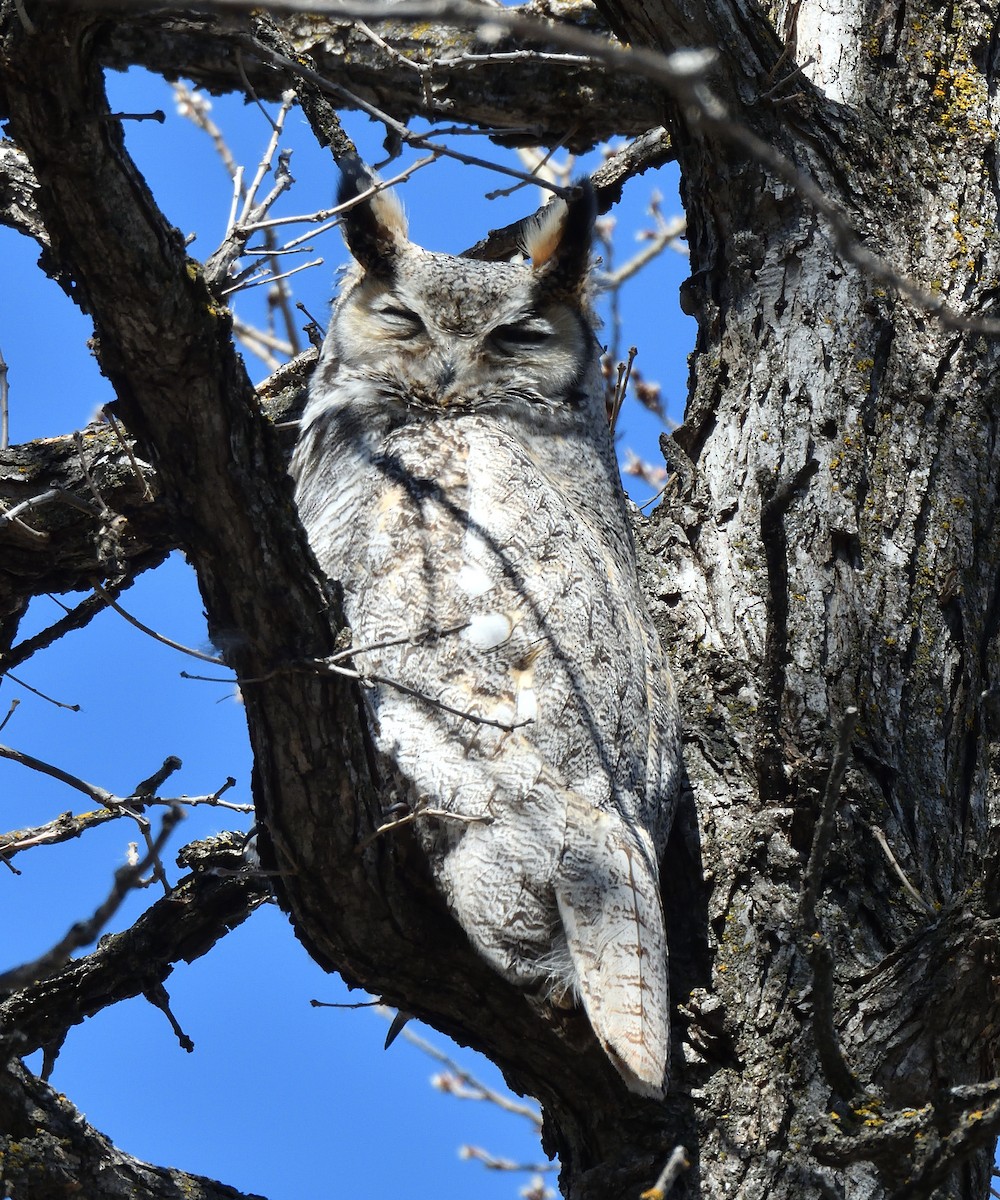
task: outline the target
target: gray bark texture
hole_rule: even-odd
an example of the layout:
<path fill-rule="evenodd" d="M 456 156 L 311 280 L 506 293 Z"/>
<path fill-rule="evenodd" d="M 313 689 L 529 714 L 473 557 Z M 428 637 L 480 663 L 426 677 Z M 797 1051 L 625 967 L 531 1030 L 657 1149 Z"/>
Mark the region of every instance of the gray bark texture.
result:
<path fill-rule="evenodd" d="M 987 1196 L 1000 1112 L 996 1057 L 1000 845 L 993 765 L 1000 728 L 997 337 L 938 318 L 860 262 L 872 252 L 960 315 L 990 316 L 999 284 L 995 13 L 975 1 L 748 5 L 729 0 L 534 6 L 558 55 L 561 27 L 652 52 L 711 46 L 713 103 L 654 84 L 627 66 L 562 65 L 529 55 L 481 72 L 458 60 L 483 40 L 469 30 L 366 19 L 366 28 L 323 16 L 71 6 L 0 0 L 0 217 L 44 246 L 43 266 L 94 320 L 96 352 L 148 477 L 107 432 L 19 447 L 0 456 L 0 497 L 8 507 L 35 498 L 30 533 L 11 520 L 0 525 L 0 650 L 11 648 L 26 599 L 39 592 L 125 579 L 181 546 L 196 568 L 210 625 L 244 686 L 266 860 L 280 869 L 279 897 L 302 940 L 321 964 L 492 1057 L 513 1087 L 542 1101 L 546 1149 L 561 1156 L 561 1191 L 571 1200 L 615 1200 L 648 1190 L 677 1143 L 691 1160 L 670 1194 L 702 1200 L 979 1200 Z M 390 116 L 473 121 L 515 140 L 582 145 L 667 124 L 681 169 L 692 259 L 683 302 L 699 322 L 685 423 L 663 446 L 672 475 L 662 506 L 638 531 L 644 585 L 678 681 L 685 723 L 685 787 L 664 874 L 674 1007 L 673 1086 L 663 1105 L 626 1094 L 578 1015 L 545 1019 L 473 954 L 433 890 L 415 840 L 404 833 L 359 857 L 355 847 L 383 821 L 350 684 L 290 667 L 334 652 L 337 603 L 317 574 L 291 506 L 284 445 L 266 415 L 300 405 L 310 361 L 288 368 L 260 403 L 233 347 L 228 321 L 128 157 L 103 95 L 102 68 L 135 62 L 221 90 L 241 88 L 234 51 L 262 96 L 294 82 L 275 65 L 274 50 L 302 55 L 335 86 L 334 105 L 374 104 Z M 0 1085 L 0 1180 L 35 1169 L 32 1200 L 61 1196 L 109 1167 L 135 1197 L 233 1192 L 133 1162 L 81 1125 L 67 1166 L 62 1104 L 12 1062 Z M 205 923 L 187 948 L 151 920 L 148 979 L 95 951 L 82 982 L 60 974 L 7 998 L 0 1010 L 6 1055 L 50 1042 L 99 1004 L 159 986 L 176 958 L 203 951 L 261 897 L 193 889 Z M 843 213 L 843 227 L 818 214 L 775 153 Z M 338 152 L 336 127 L 319 88 L 302 106 Z M 665 160 L 664 137 L 652 132 L 630 172 Z M 92 511 L 84 460 L 114 515 Z M 82 503 L 41 500 L 54 486 Z M 505 34 L 509 52 L 530 45 Z"/>

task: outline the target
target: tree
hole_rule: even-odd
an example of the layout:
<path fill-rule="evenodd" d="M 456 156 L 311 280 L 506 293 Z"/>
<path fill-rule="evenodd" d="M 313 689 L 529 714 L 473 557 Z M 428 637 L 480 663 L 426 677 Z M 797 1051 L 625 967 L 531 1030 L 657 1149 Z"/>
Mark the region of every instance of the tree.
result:
<path fill-rule="evenodd" d="M 692 1160 L 674 1191 L 694 1196 L 984 1197 L 1000 1112 L 994 1055 L 996 931 L 993 746 L 996 735 L 997 426 L 991 409 L 997 326 L 987 320 L 998 279 L 991 31 L 980 7 L 847 6 L 836 14 L 792 6 L 598 4 L 483 11 L 445 0 L 384 12 L 357 4 L 350 29 L 300 3 L 284 18 L 221 3 L 193 11 L 6 1 L 0 8 L 0 106 L 8 121 L 0 187 L 2 218 L 44 244 L 43 264 L 94 320 L 97 354 L 146 469 L 133 469 L 120 440 L 92 435 L 84 457 L 107 511 L 96 509 L 80 461 L 44 444 L 10 451 L 34 482 L 9 495 L 49 538 L 42 548 L 10 518 L 3 525 L 5 649 L 29 595 L 120 578 L 180 546 L 195 565 L 213 637 L 243 685 L 264 857 L 300 937 L 320 963 L 487 1054 L 544 1107 L 544 1146 L 562 1161 L 561 1189 L 575 1200 L 639 1194 L 679 1143 Z M 605 211 L 630 175 L 677 155 L 688 216 L 692 272 L 683 300 L 699 323 L 684 426 L 662 444 L 672 476 L 661 507 L 639 530 L 646 590 L 680 684 L 686 731 L 686 784 L 664 883 L 676 1010 L 674 1084 L 663 1106 L 626 1095 L 578 1018 L 557 1030 L 477 960 L 435 896 L 405 834 L 371 861 L 353 852 L 384 820 L 369 779 L 351 683 L 289 666 L 333 655 L 338 628 L 290 507 L 284 447 L 268 419 L 300 405 L 311 360 L 305 354 L 256 395 L 233 348 L 229 318 L 212 285 L 217 264 L 193 265 L 131 162 L 103 97 L 102 68 L 132 63 L 271 98 L 293 84 L 314 131 L 338 155 L 350 148 L 329 102 L 374 113 L 402 140 L 411 116 L 461 118 L 492 130 L 531 128 L 531 141 L 582 148 L 617 133 L 639 136 L 595 181 Z M 82 1011 L 130 987 L 154 995 L 173 956 L 200 953 L 265 895 L 261 878 L 193 871 L 189 927 L 147 914 L 148 972 L 104 954 L 91 992 L 68 971 L 13 993 L 0 1012 L 24 1048 L 48 1043 Z M 120 1194 L 167 1195 L 177 1180 L 120 1163 L 111 1148 L 61 1123 L 57 1101 L 11 1065 L 0 1106 L 11 1131 L 40 1103 L 49 1122 L 26 1164 L 46 1176 L 31 1196 L 58 1195 L 70 1137 L 81 1179 L 111 1168 Z M 80 504 L 45 507 L 53 477 Z M 232 843 L 204 849 L 214 865 L 238 863 Z M 458 51 L 496 55 L 471 72 Z M 477 250 L 502 252 L 503 230 Z M 232 1194 L 199 1180 L 204 1196 Z M 568 49 L 589 60 L 556 64 Z"/>

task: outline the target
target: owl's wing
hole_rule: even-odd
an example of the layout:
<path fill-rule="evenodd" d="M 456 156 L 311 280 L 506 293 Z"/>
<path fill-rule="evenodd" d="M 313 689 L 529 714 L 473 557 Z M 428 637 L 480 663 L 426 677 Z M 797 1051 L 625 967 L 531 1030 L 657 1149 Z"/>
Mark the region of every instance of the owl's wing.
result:
<path fill-rule="evenodd" d="M 609 1058 L 632 1090 L 656 1098 L 664 1096 L 670 1036 L 666 939 L 656 872 L 652 864 L 652 846 L 644 844 L 642 832 L 626 826 L 618 813 L 595 808 L 576 793 L 568 791 L 565 845 L 555 881 L 556 901 L 576 974 L 579 993 L 591 1024 Z"/>
<path fill-rule="evenodd" d="M 608 1057 L 631 1089 L 654 1098 L 663 1096 L 669 1046 L 669 1003 L 666 942 L 653 847 L 648 835 L 614 807 L 596 807 L 593 800 L 564 785 L 535 742 L 530 728 L 505 737 L 487 754 L 470 756 L 459 729 L 446 719 L 430 723 L 411 697 L 388 691 L 381 698 L 382 736 L 393 743 L 396 768 L 416 795 L 430 797 L 462 817 L 462 823 L 422 821 L 416 825 L 447 900 L 477 949 L 505 976 L 525 987 L 548 980 L 555 991 L 576 993 Z"/>

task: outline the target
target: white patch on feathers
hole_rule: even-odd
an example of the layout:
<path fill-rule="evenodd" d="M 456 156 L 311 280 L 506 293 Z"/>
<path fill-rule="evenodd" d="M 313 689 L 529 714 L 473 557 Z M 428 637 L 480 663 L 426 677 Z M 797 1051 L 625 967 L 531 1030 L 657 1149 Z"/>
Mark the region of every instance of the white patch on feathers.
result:
<path fill-rule="evenodd" d="M 513 623 L 509 617 L 502 613 L 495 612 L 475 615 L 462 635 L 478 649 L 485 651 L 495 649 L 509 639 L 513 630 Z"/>
<path fill-rule="evenodd" d="M 475 598 L 480 597 L 493 589 L 494 585 L 487 573 L 479 566 L 466 564 L 461 567 L 456 577 L 457 584 L 468 596 Z"/>

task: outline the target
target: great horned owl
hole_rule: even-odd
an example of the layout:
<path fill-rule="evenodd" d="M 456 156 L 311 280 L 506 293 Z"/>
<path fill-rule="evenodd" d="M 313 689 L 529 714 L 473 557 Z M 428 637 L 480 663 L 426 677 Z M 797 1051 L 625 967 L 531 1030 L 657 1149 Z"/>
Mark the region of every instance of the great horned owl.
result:
<path fill-rule="evenodd" d="M 637 584 L 634 550 L 607 421 L 596 339 L 584 300 L 594 213 L 592 193 L 584 187 L 574 200 L 553 202 L 523 233 L 530 264 L 490 263 L 429 252 L 409 242 L 401 207 L 389 193 L 357 202 L 342 219 L 345 238 L 356 263 L 338 299 L 311 386 L 292 465 L 299 511 L 321 568 L 341 585 L 356 666 L 366 683 L 372 739 L 390 776 L 403 791 L 438 887 L 476 949 L 506 980 L 560 1004 L 580 1001 L 601 1044 L 630 1089 L 648 1095 L 664 1094 L 669 1045 L 667 954 L 657 870 L 672 818 L 678 763 L 678 726 L 672 682 Z M 371 189 L 371 178 L 359 164 L 345 170 L 339 198 L 342 204 Z"/>

